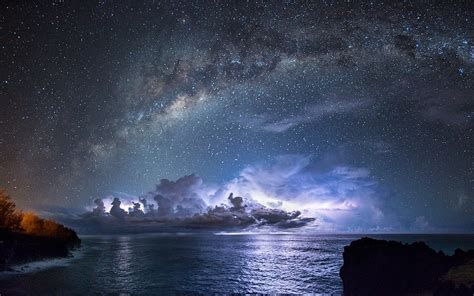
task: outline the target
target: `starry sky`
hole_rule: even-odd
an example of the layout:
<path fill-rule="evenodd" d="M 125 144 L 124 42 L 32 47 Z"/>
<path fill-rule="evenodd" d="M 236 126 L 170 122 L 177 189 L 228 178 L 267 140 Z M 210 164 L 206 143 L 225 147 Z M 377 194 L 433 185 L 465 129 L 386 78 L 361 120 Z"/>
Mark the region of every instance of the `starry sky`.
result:
<path fill-rule="evenodd" d="M 315 217 L 321 229 L 329 231 L 474 231 L 474 158 L 472 133 L 474 109 L 474 6 L 467 1 L 428 2 L 410 3 L 396 1 L 353 3 L 333 1 L 148 1 L 140 4 L 133 1 L 1 1 L 0 13 L 0 183 L 21 207 L 36 209 L 47 207 L 82 209 L 91 205 L 94 199 L 112 194 L 137 196 L 152 190 L 162 177 L 174 180 L 193 173 L 199 176 L 208 193 L 203 200 L 214 205 L 230 191 L 270 207 L 301 210 L 308 216 Z"/>

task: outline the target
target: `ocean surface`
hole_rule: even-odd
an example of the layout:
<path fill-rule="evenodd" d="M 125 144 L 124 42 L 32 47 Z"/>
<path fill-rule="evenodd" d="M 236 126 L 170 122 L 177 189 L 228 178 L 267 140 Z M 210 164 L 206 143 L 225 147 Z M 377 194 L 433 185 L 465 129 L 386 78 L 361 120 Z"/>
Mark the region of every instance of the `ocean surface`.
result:
<path fill-rule="evenodd" d="M 164 295 L 187 294 L 270 293 L 311 294 L 316 295 L 341 295 L 342 290 L 339 272 L 342 262 L 343 247 L 365 235 L 306 235 L 284 234 L 145 234 L 141 235 L 82 236 L 83 245 L 80 250 L 76 251 L 73 258 L 32 263 L 17 267 L 13 271 L 0 274 L 0 295 Z M 436 249 L 451 253 L 458 247 L 466 249 L 474 249 L 474 235 L 368 235 L 372 237 L 408 242 L 423 240 Z"/>

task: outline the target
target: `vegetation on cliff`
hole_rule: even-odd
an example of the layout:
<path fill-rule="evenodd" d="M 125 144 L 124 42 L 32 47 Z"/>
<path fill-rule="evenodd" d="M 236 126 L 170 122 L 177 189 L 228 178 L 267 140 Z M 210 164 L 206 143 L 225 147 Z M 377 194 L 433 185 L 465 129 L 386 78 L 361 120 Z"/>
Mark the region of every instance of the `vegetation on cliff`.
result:
<path fill-rule="evenodd" d="M 40 218 L 36 214 L 29 212 L 24 213 L 16 208 L 15 204 L 9 196 L 0 190 L 0 270 L 4 270 L 11 264 L 23 263 L 44 258 L 61 257 L 66 257 L 71 249 L 80 245 L 80 240 L 77 235 L 73 230 L 66 227 L 51 220 Z"/>

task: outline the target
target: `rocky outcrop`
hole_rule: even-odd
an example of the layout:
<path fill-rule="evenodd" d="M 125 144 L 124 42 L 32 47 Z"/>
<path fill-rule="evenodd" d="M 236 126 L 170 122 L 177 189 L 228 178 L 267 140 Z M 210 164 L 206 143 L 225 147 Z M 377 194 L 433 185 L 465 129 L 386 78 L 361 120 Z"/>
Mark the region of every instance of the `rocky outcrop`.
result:
<path fill-rule="evenodd" d="M 0 229 L 0 271 L 8 269 L 12 265 L 25 263 L 42 259 L 66 257 L 69 255 L 69 251 L 74 248 L 79 246 L 81 241 L 73 230 L 65 228 L 65 229 L 61 235 L 49 236 L 41 236 L 29 234 L 2 229 Z"/>
<path fill-rule="evenodd" d="M 7 269 L 12 265 L 48 258 L 60 257 L 64 257 L 68 255 L 70 249 L 80 245 L 81 242 L 75 231 L 60 224 L 52 220 L 41 218 L 34 213 L 30 212 L 25 213 L 17 209 L 15 204 L 11 198 L 4 191 L 0 190 L 0 271 Z"/>
<path fill-rule="evenodd" d="M 364 238 L 352 242 L 350 246 L 346 246 L 343 253 L 344 263 L 340 271 L 345 296 L 394 295 L 465 295 L 473 296 L 474 286 L 470 286 L 470 280 L 474 279 L 474 273 L 470 273 L 473 269 L 468 268 L 474 259 L 474 250 L 466 252 L 458 249 L 453 256 L 448 256 L 441 252 L 437 252 L 422 242 L 418 242 L 411 244 L 404 244 L 400 242 L 379 240 L 368 238 Z M 455 270 L 460 270 L 463 278 L 457 281 Z"/>

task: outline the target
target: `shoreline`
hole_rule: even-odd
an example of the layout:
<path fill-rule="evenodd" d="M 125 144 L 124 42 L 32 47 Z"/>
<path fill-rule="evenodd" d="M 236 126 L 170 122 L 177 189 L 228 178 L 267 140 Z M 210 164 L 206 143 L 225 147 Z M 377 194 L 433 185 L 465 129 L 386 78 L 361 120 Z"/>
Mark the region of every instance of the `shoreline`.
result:
<path fill-rule="evenodd" d="M 83 281 L 90 279 L 86 272 L 92 267 L 96 275 L 115 275 L 115 271 L 120 271 L 131 283 L 136 283 L 138 278 L 133 275 L 144 268 L 156 273 L 156 279 L 154 274 L 145 280 L 147 289 L 153 290 L 155 281 L 163 271 L 156 264 L 170 267 L 168 263 L 176 264 L 170 272 L 186 278 L 192 275 L 177 258 L 185 258 L 191 262 L 208 258 L 212 262 L 231 255 L 232 246 L 247 246 L 239 253 L 251 262 L 261 262 L 261 254 L 253 251 L 263 248 L 271 248 L 282 255 L 295 254 L 296 257 L 287 258 L 292 262 L 299 262 L 291 260 L 306 255 L 309 263 L 314 259 L 314 264 L 301 269 L 296 265 L 288 266 L 288 270 L 295 269 L 294 280 L 295 284 L 303 280 L 302 273 L 305 268 L 310 268 L 315 272 L 314 276 L 323 269 L 326 278 L 335 290 L 342 292 L 342 283 L 339 273 L 342 264 L 342 249 L 359 238 L 354 235 L 296 235 L 300 238 L 291 235 L 271 234 L 266 238 L 258 234 L 237 236 L 232 235 L 225 238 L 218 235 L 213 238 L 205 235 L 201 238 L 202 233 L 192 234 L 194 238 L 187 237 L 181 233 L 157 233 L 159 234 L 129 235 L 110 235 L 106 236 L 92 235 L 81 236 L 83 243 L 81 247 L 71 252 L 72 256 L 58 259 L 47 259 L 13 266 L 11 271 L 0 273 L 0 279 L 6 289 L 19 287 L 31 280 L 35 282 L 24 291 L 38 291 L 33 289 L 42 289 L 46 292 L 55 291 L 57 285 L 65 284 L 61 279 L 64 274 L 68 279 L 79 278 Z M 276 284 L 272 287 L 274 292 L 288 293 L 298 291 L 302 293 L 329 291 L 329 285 L 323 290 L 316 281 L 309 285 L 307 290 L 292 290 Z M 167 273 L 160 276 L 168 279 L 171 286 L 167 287 L 171 291 L 187 281 L 173 277 L 167 278 Z M 368 259 L 388 255 L 385 247 L 376 248 L 382 250 L 376 257 L 373 252 L 351 253 L 366 258 L 364 254 L 369 254 Z M 78 286 L 73 282 L 67 282 L 68 288 L 82 292 L 83 286 Z M 47 278 L 51 278 L 51 290 L 41 287 L 41 283 Z M 416 248 L 419 253 L 439 257 L 424 248 Z M 224 293 L 233 287 L 231 282 L 226 282 L 221 292 Z M 206 277 L 192 278 L 197 284 L 210 280 Z M 111 276 L 109 289 L 120 287 Z M 190 248 L 180 248 L 183 242 L 194 242 Z M 196 266 L 197 274 L 205 270 L 205 264 Z M 201 244 L 210 239 L 218 244 L 218 250 L 215 244 Z M 390 271 L 390 266 L 383 266 L 381 273 Z M 207 254 L 216 254 L 219 258 L 207 257 L 201 257 Z M 198 285 L 195 288 L 204 293 L 208 292 Z M 229 270 L 228 265 L 221 265 L 223 271 Z M 392 237 L 397 240 L 403 240 L 404 236 Z M 393 266 L 399 265 L 404 262 L 394 261 Z M 250 286 L 241 286 L 251 289 L 251 282 L 244 282 Z M 170 259 L 169 252 L 175 255 L 175 259 Z M 454 239 L 453 247 L 460 240 Z M 326 256 L 330 257 L 332 261 L 325 261 Z M 465 250 L 466 246 L 457 245 Z M 258 270 L 256 276 L 262 276 Z M 453 270 L 458 273 L 464 270 Z M 229 273 L 229 277 L 237 273 Z M 8 281 L 16 281 L 10 285 Z M 219 288 L 213 286 L 212 291 Z M 273 283 L 266 282 L 270 287 Z M 399 252 L 396 246 L 394 252 Z M 146 250 L 151 250 L 147 253 L 142 253 Z M 101 263 L 97 264 L 99 257 Z M 207 252 L 214 249 L 212 253 Z"/>
<path fill-rule="evenodd" d="M 61 259 L 70 257 L 73 251 L 78 249 L 81 245 L 81 241 L 74 231 L 70 230 L 64 234 L 59 233 L 53 236 L 35 235 L 6 230 L 0 231 L 0 271 L 6 271 L 10 270 L 15 266 L 28 264 L 32 262 L 41 261 L 51 259 Z"/>
<path fill-rule="evenodd" d="M 69 255 L 65 257 L 59 257 L 55 258 L 53 257 L 40 259 L 28 262 L 13 264 L 9 266 L 4 270 L 0 271 L 0 279 L 7 277 L 32 273 L 39 272 L 52 268 L 61 267 L 66 267 L 70 265 L 73 261 L 81 258 L 83 254 L 84 250 L 83 245 L 73 250 L 71 250 Z"/>
<path fill-rule="evenodd" d="M 343 264 L 340 270 L 340 277 L 343 283 L 344 295 L 350 296 L 365 295 L 423 295 L 424 291 L 430 291 L 435 295 L 472 295 L 474 288 L 474 249 L 466 248 L 458 245 L 452 255 L 447 254 L 441 250 L 437 250 L 422 240 L 409 243 L 394 240 L 378 239 L 364 237 L 353 241 L 349 245 L 344 247 L 343 258 Z"/>

